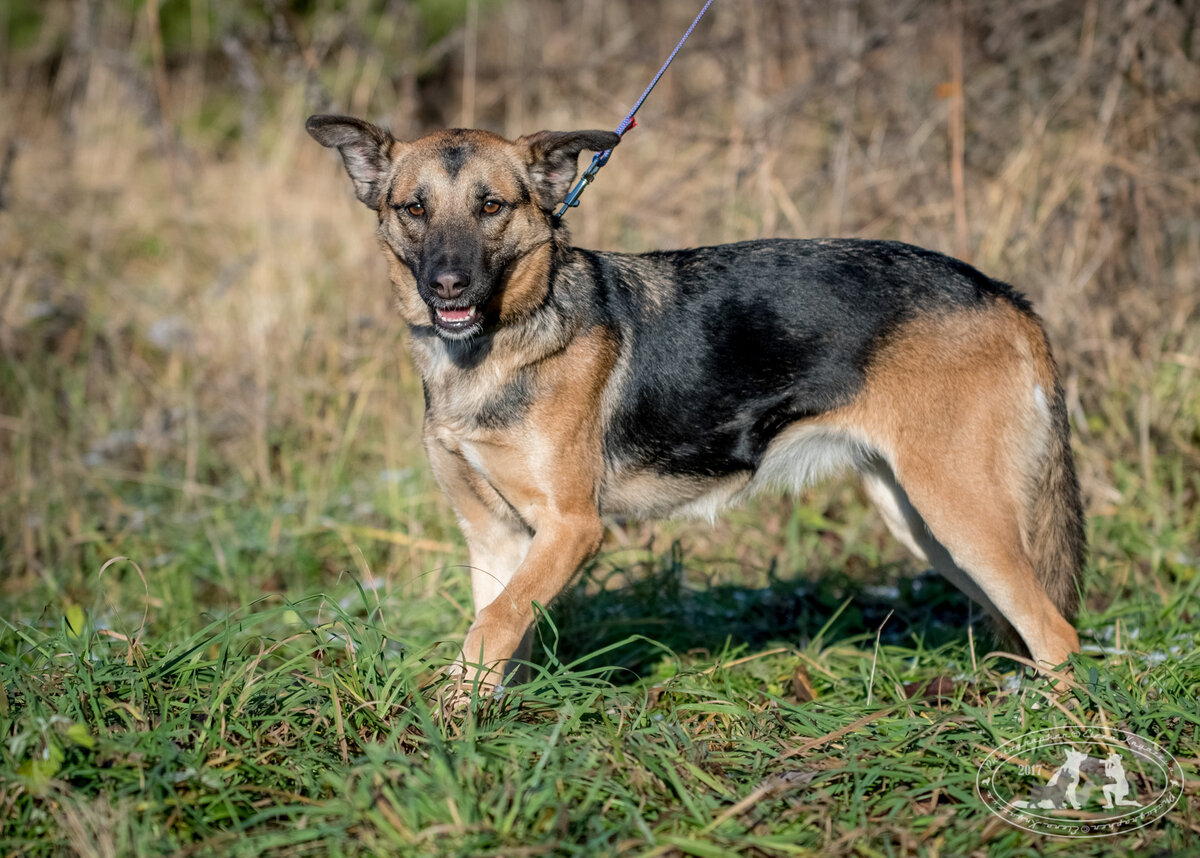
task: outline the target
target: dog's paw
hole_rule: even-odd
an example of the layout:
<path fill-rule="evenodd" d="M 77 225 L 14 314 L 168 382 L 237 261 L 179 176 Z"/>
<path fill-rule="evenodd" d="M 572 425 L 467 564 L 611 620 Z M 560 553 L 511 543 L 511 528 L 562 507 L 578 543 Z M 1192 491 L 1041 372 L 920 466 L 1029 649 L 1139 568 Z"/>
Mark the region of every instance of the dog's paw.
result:
<path fill-rule="evenodd" d="M 492 674 L 472 669 L 458 662 L 446 669 L 447 678 L 434 689 L 432 697 L 435 718 L 444 725 L 461 722 L 464 717 L 480 707 L 502 700 L 508 692 L 504 685 L 490 681 Z"/>
<path fill-rule="evenodd" d="M 433 689 L 430 701 L 435 721 L 445 727 L 457 725 L 470 713 L 472 708 L 474 683 L 466 679 L 459 664 L 447 669 L 447 678 Z"/>

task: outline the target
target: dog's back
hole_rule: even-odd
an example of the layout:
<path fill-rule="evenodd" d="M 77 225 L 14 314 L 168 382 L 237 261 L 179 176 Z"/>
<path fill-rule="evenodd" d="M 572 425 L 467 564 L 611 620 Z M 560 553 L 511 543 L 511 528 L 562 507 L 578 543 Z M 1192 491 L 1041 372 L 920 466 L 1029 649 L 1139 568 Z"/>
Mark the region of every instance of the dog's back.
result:
<path fill-rule="evenodd" d="M 756 470 L 775 435 L 792 423 L 849 404 L 862 390 L 873 357 L 911 321 L 960 314 L 985 314 L 999 303 L 1031 316 L 1029 304 L 1010 288 L 947 256 L 895 242 L 852 240 L 763 240 L 695 249 L 632 255 L 579 252 L 589 270 L 583 289 L 592 291 L 601 319 L 619 332 L 628 375 L 620 406 L 609 428 L 609 456 L 617 461 L 682 475 L 721 476 Z M 953 343 L 929 342 L 930 350 L 952 351 Z"/>

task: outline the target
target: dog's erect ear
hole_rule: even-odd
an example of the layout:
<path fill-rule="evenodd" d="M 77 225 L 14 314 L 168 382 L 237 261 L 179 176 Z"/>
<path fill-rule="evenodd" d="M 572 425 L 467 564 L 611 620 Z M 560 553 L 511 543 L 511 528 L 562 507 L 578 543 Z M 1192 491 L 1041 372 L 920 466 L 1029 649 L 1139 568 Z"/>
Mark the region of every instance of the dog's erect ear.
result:
<path fill-rule="evenodd" d="M 620 136 L 610 131 L 591 130 L 589 131 L 561 132 L 543 131 L 519 138 L 517 142 L 527 148 L 527 161 L 536 199 L 541 208 L 549 212 L 563 202 L 578 171 L 578 155 L 582 150 L 603 151 L 614 148 L 620 141 Z"/>
<path fill-rule="evenodd" d="M 347 116 L 327 115 L 313 115 L 306 121 L 306 131 L 324 147 L 337 148 L 342 156 L 345 167 L 353 182 L 358 199 L 372 209 L 378 209 L 389 167 L 395 139 L 390 133 L 368 122 Z"/>

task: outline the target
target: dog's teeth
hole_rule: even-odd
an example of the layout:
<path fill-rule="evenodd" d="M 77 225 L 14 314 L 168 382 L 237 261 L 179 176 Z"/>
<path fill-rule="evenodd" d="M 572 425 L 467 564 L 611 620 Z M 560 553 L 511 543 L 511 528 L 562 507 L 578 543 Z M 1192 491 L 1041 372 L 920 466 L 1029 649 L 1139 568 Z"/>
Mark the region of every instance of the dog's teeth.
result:
<path fill-rule="evenodd" d="M 442 321 L 452 323 L 461 323 L 471 321 L 475 316 L 477 311 L 474 305 L 464 309 L 439 309 L 436 311 L 438 316 Z"/>

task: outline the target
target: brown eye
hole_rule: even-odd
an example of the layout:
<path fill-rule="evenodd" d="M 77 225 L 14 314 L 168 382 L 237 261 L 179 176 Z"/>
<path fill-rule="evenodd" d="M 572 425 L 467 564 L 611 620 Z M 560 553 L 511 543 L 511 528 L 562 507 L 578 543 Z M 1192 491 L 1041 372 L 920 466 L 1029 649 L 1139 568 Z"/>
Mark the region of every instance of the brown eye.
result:
<path fill-rule="evenodd" d="M 493 215 L 499 212 L 503 205 L 498 201 L 489 199 L 490 200 L 485 201 L 482 207 L 483 214 Z"/>
<path fill-rule="evenodd" d="M 406 210 L 412 217 L 422 217 L 425 213 L 425 207 L 420 203 L 414 203 L 406 206 Z"/>

